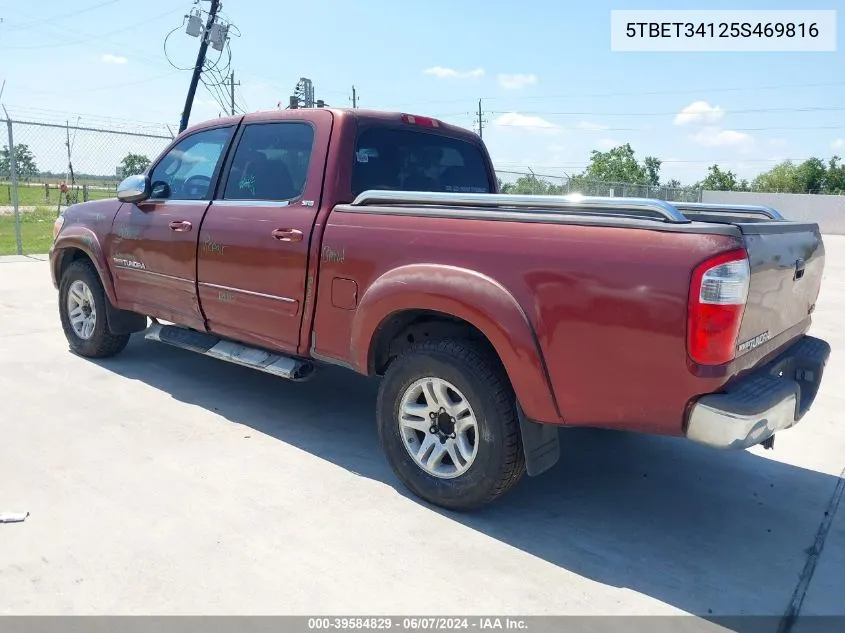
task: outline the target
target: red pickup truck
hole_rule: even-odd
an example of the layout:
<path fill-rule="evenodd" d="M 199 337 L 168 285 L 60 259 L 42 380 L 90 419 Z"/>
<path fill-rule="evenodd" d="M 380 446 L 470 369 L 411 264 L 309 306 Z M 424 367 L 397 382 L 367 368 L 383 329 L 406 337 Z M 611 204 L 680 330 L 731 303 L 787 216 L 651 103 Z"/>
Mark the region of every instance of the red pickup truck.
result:
<path fill-rule="evenodd" d="M 381 377 L 376 418 L 381 445 L 398 478 L 416 495 L 443 507 L 468 510 L 488 503 L 512 487 L 525 474 L 540 474 L 559 459 L 559 427 L 589 426 L 679 436 L 720 448 L 772 447 L 774 433 L 794 425 L 812 405 L 831 349 L 826 342 L 806 335 L 822 280 L 825 253 L 818 226 L 787 221 L 771 208 L 671 203 L 647 199 L 500 195 L 490 158 L 478 135 L 430 118 L 394 113 L 319 108 L 258 113 L 209 121 L 183 132 L 142 175 L 129 177 L 119 185 L 117 199 L 72 205 L 57 221 L 49 260 L 63 329 L 72 351 L 89 358 L 117 355 L 132 333 L 298 382 L 326 363 Z"/>

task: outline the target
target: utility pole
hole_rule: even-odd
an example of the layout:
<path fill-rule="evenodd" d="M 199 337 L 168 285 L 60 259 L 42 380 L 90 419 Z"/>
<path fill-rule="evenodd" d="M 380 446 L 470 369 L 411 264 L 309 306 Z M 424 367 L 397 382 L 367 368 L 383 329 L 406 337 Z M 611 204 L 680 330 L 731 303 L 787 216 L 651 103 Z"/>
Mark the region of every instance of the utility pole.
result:
<path fill-rule="evenodd" d="M 231 114 L 234 115 L 236 114 L 235 95 L 235 86 L 240 84 L 240 82 L 235 83 L 234 78 L 234 71 L 232 70 L 230 74 L 229 82 L 230 86 Z"/>
<path fill-rule="evenodd" d="M 483 100 L 479 99 L 478 104 L 477 118 L 478 128 L 479 137 L 483 138 L 483 125 L 487 122 L 483 117 L 482 105 L 482 101 Z"/>
<path fill-rule="evenodd" d="M 209 32 L 215 21 L 221 0 L 211 0 L 211 6 L 205 30 L 202 34 L 202 38 L 196 62 L 181 119 L 179 133 L 183 132 L 187 127 L 197 86 L 204 66 L 209 39 Z"/>
<path fill-rule="evenodd" d="M 353 109 L 357 108 L 357 94 L 355 86 L 353 84 L 352 89 L 352 105 Z"/>

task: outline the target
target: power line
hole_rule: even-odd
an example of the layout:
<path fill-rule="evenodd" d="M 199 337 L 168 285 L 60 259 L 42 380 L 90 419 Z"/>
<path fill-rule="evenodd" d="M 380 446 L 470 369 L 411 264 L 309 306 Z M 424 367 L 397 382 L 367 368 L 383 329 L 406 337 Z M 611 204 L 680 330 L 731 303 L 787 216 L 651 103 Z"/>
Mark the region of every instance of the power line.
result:
<path fill-rule="evenodd" d="M 193 66 L 182 67 L 175 64 L 171 59 L 167 49 L 167 44 L 171 36 L 177 31 L 183 28 L 188 17 L 184 15 L 182 23 L 168 32 L 164 39 L 162 44 L 163 54 L 167 62 L 175 69 L 181 71 L 193 70 Z"/>
<path fill-rule="evenodd" d="M 44 25 L 88 12 L 122 1 L 123 0 L 106 0 L 106 1 L 74 11 L 49 17 L 36 19 L 29 22 L 17 23 L 5 28 L 8 31 L 31 27 L 39 27 Z"/>
<path fill-rule="evenodd" d="M 114 43 L 107 40 L 109 36 L 132 30 L 144 25 L 180 11 L 181 9 L 171 9 L 166 12 L 130 25 L 103 34 L 95 35 L 86 34 L 74 28 L 75 33 L 86 36 L 82 39 L 47 44 L 29 45 L 2 45 L 3 48 L 14 49 L 40 49 L 55 48 L 65 46 L 71 46 L 88 43 L 92 40 L 100 40 L 115 45 Z M 135 53 L 136 57 L 155 61 L 160 64 L 160 60 L 141 54 Z M 48 25 L 48 29 L 56 28 Z M 119 44 L 123 48 L 124 44 Z M 128 49 L 131 53 L 133 49 Z"/>
<path fill-rule="evenodd" d="M 287 94 L 290 89 L 272 80 L 265 76 L 246 71 L 239 71 L 240 78 L 251 78 L 259 81 L 268 87 L 282 94 Z M 321 87 L 319 92 L 327 94 L 341 95 L 348 99 L 349 99 L 349 90 L 325 89 Z M 358 95 L 358 99 L 360 99 L 360 95 Z"/>
<path fill-rule="evenodd" d="M 225 95 L 220 92 L 220 87 L 216 84 L 210 84 L 200 77 L 200 81 L 208 94 L 213 98 L 222 111 L 228 111 L 226 103 Z"/>
<path fill-rule="evenodd" d="M 753 131 L 774 131 L 778 130 L 783 131 L 818 130 L 845 130 L 845 126 L 841 125 L 834 125 L 830 126 L 811 126 L 801 127 L 781 126 L 759 127 L 749 127 L 745 128 L 731 127 L 730 131 L 748 132 Z M 551 131 L 572 131 L 572 129 L 550 123 L 547 125 L 530 125 L 516 124 L 494 123 L 494 127 L 499 127 L 529 129 L 541 129 Z M 616 131 L 645 131 L 651 129 L 646 127 L 638 128 L 618 128 L 608 127 L 597 131 L 605 132 Z M 590 131 L 588 130 L 575 130 L 578 131 Z"/>
<path fill-rule="evenodd" d="M 160 122 L 140 121 L 132 119 L 124 119 L 113 117 L 80 115 L 76 112 L 56 111 L 30 107 L 7 105 L 11 116 L 17 119 L 41 124 L 60 122 L 63 128 L 68 119 L 84 118 L 87 125 L 102 128 L 109 127 L 118 132 L 145 130 L 159 132 L 164 125 Z"/>
<path fill-rule="evenodd" d="M 711 88 L 701 88 L 678 90 L 654 91 L 642 91 L 599 93 L 575 93 L 544 95 L 518 96 L 483 96 L 484 101 L 519 101 L 565 99 L 600 98 L 630 96 L 652 96 L 733 92 L 752 92 L 766 90 L 776 90 L 802 88 L 845 86 L 845 82 L 828 82 L 826 83 L 792 84 Z M 412 103 L 389 104 L 388 108 L 395 109 L 401 109 L 406 106 L 414 106 L 424 104 L 452 104 L 464 102 L 464 99 L 451 99 L 449 100 L 418 100 Z"/>
<path fill-rule="evenodd" d="M 519 114 L 526 115 L 569 116 L 629 116 L 634 117 L 641 116 L 645 117 L 656 116 L 673 116 L 678 115 L 679 111 L 647 112 L 608 112 L 586 111 L 532 111 L 520 110 Z M 793 108 L 766 108 L 734 109 L 724 111 L 724 114 L 769 113 L 802 112 L 845 111 L 845 107 L 837 106 L 809 106 Z M 513 111 L 490 111 L 490 114 L 508 114 Z M 691 115 L 698 114 L 705 115 L 709 113 L 690 112 Z"/>
<path fill-rule="evenodd" d="M 250 109 L 247 103 L 240 85 L 239 85 L 236 91 L 236 97 L 238 106 L 241 110 L 244 115 L 251 110 Z"/>
<path fill-rule="evenodd" d="M 174 76 L 176 73 L 172 71 L 164 74 L 132 81 L 91 88 L 90 87 L 73 90 L 50 91 L 34 90 L 27 90 L 27 93 L 47 95 L 63 95 L 87 93 L 95 91 L 112 90 L 122 87 L 142 84 L 152 82 L 161 79 Z"/>

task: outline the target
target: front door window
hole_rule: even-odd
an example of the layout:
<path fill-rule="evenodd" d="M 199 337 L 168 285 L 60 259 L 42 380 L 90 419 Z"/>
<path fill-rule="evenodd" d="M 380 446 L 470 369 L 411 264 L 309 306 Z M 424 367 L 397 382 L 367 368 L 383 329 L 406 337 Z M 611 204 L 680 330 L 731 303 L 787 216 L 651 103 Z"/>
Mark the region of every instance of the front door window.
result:
<path fill-rule="evenodd" d="M 151 200 L 206 200 L 210 198 L 212 181 L 215 170 L 228 141 L 231 131 L 230 127 L 202 131 L 185 138 L 172 148 L 154 168 L 150 176 L 152 185 Z"/>

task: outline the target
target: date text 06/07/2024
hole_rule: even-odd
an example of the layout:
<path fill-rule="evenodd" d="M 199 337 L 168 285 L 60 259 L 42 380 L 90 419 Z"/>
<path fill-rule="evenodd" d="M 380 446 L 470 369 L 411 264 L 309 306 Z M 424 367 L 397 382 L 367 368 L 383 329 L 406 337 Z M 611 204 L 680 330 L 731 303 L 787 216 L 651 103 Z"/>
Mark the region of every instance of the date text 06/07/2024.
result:
<path fill-rule="evenodd" d="M 430 617 L 425 616 L 400 618 L 382 617 L 317 617 L 308 619 L 308 629 L 315 631 L 358 631 L 369 630 L 390 631 L 394 630 L 411 631 L 496 630 L 513 630 L 528 631 L 528 624 L 524 619 L 509 617 Z"/>

